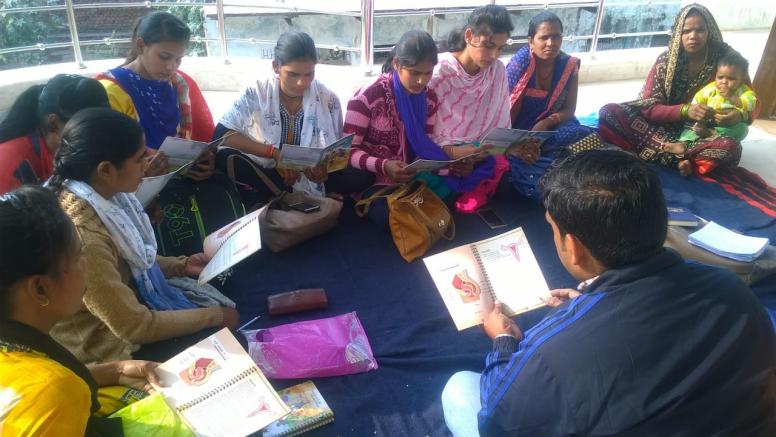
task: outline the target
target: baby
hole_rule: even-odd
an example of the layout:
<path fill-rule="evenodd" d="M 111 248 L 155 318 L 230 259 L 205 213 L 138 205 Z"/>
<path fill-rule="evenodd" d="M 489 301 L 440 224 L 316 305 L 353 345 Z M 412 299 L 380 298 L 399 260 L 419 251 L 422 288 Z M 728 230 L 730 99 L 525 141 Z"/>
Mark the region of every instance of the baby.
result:
<path fill-rule="evenodd" d="M 748 132 L 747 122 L 757 102 L 755 93 L 745 82 L 748 70 L 748 61 L 737 52 L 731 51 L 718 61 L 715 80 L 704 87 L 696 93 L 690 105 L 701 104 L 713 109 L 715 114 L 719 115 L 726 114 L 732 111 L 738 111 L 741 115 L 741 122 L 731 126 L 724 126 L 716 125 L 713 117 L 703 121 L 696 122 L 691 126 L 686 127 L 676 143 L 668 143 L 663 146 L 663 150 L 679 155 L 683 155 L 690 149 L 698 139 L 709 139 L 721 136 L 730 137 L 740 141 L 744 139 Z M 687 175 L 692 172 L 692 166 L 689 160 L 681 160 L 679 165 L 680 174 Z"/>

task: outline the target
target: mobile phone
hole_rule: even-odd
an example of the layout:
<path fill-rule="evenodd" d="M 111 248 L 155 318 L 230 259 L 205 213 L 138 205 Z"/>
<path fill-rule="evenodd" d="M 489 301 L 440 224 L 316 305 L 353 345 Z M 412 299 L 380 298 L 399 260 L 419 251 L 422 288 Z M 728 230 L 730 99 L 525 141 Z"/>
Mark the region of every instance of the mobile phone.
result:
<path fill-rule="evenodd" d="M 320 210 L 320 207 L 321 206 L 306 202 L 298 202 L 287 205 L 290 208 L 301 212 L 308 213 L 314 212 Z"/>
<path fill-rule="evenodd" d="M 508 225 L 495 213 L 495 211 L 489 208 L 485 208 L 477 210 L 477 215 L 492 229 L 500 228 Z"/>

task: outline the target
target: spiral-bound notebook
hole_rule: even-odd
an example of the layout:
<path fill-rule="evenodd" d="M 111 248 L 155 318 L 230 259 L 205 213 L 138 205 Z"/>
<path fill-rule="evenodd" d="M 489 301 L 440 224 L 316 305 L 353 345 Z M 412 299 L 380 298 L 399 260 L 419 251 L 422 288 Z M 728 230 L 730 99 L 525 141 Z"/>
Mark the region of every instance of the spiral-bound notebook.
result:
<path fill-rule="evenodd" d="M 230 223 L 206 237 L 203 243 L 203 252 L 211 259 L 200 274 L 198 281 L 200 285 L 208 282 L 218 275 L 241 261 L 257 251 L 261 248 L 260 218 L 267 206 L 261 208 Z"/>
<path fill-rule="evenodd" d="M 278 392 L 282 399 L 291 409 L 291 414 L 269 426 L 263 431 L 263 437 L 289 437 L 296 436 L 334 421 L 334 414 L 312 381 L 306 381 Z"/>
<path fill-rule="evenodd" d="M 228 329 L 224 328 L 157 367 L 156 372 L 166 386 L 153 386 L 163 396 L 170 407 L 176 410 L 198 436 L 215 437 L 245 436 L 261 430 L 273 422 L 286 416 L 290 410 L 266 379 L 262 373 Z"/>
<path fill-rule="evenodd" d="M 549 290 L 540 268 L 522 229 L 516 229 L 488 239 L 462 246 L 431 256 L 424 258 L 424 262 L 448 309 L 458 330 L 462 330 L 483 323 L 481 296 L 487 292 L 493 300 L 499 300 L 504 306 L 505 313 L 510 316 L 531 310 L 544 305 L 543 298 L 549 297 Z"/>

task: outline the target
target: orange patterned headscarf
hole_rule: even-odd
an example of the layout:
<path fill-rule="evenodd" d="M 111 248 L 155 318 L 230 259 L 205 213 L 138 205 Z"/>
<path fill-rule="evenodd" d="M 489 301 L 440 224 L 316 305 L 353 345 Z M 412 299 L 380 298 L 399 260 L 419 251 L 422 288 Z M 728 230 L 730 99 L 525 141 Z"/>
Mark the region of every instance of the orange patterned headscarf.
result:
<path fill-rule="evenodd" d="M 716 22 L 710 12 L 704 7 L 697 4 L 692 4 L 683 8 L 676 17 L 669 42 L 668 49 L 658 57 L 637 100 L 625 104 L 637 107 L 650 107 L 655 104 L 674 105 L 688 103 L 694 94 L 713 79 L 716 68 L 717 61 L 729 51 L 730 47 L 722 41 L 722 37 Z M 681 38 L 685 20 L 691 12 L 695 12 L 703 18 L 707 25 L 708 33 L 706 58 L 702 68 L 691 76 L 687 70 L 687 57 L 682 47 Z"/>
<path fill-rule="evenodd" d="M 684 24 L 687 17 L 692 11 L 698 14 L 705 22 L 708 30 L 707 49 L 710 54 L 723 45 L 722 35 L 714 18 L 707 8 L 698 4 L 693 3 L 682 8 L 676 18 L 672 30 L 668 47 L 668 62 L 664 86 L 666 94 L 670 97 L 674 78 L 680 58 L 683 54 L 682 44 L 681 40 Z M 714 60 L 713 67 L 716 68 L 716 61 L 719 57 L 711 56 Z M 709 56 L 707 56 L 707 63 L 708 65 Z"/>

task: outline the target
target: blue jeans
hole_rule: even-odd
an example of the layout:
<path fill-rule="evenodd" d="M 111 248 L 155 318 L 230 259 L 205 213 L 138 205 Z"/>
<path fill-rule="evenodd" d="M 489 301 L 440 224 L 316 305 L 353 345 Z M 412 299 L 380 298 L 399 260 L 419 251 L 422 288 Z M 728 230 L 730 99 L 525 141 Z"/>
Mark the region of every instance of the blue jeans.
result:
<path fill-rule="evenodd" d="M 469 371 L 463 371 L 453 374 L 444 387 L 441 398 L 445 422 L 449 430 L 454 437 L 478 437 L 478 414 L 481 408 L 480 395 L 480 374 Z"/>

